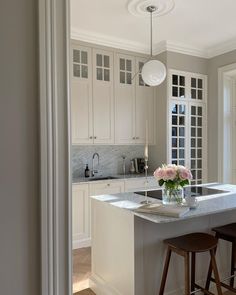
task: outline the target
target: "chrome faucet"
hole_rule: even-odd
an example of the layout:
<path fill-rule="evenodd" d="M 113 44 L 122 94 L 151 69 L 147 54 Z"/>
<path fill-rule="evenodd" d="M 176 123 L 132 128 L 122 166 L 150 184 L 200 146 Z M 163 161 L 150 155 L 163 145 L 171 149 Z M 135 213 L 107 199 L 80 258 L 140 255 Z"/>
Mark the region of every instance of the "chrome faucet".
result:
<path fill-rule="evenodd" d="M 97 166 L 99 166 L 99 158 L 100 158 L 98 153 L 94 153 L 92 157 L 92 177 L 96 176 L 94 175 L 98 173 L 98 172 L 97 168 L 95 171 L 94 166 L 94 160 L 97 155 Z"/>

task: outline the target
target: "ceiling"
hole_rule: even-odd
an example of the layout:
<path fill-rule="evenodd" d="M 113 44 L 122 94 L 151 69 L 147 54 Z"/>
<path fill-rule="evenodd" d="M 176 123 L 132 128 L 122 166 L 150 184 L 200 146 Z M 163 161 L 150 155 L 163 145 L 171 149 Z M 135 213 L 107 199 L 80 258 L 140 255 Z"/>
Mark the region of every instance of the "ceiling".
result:
<path fill-rule="evenodd" d="M 207 57 L 211 57 L 231 50 L 236 49 L 236 0 L 170 0 L 175 2 L 174 8 L 168 14 L 153 18 L 153 34 L 154 54 L 167 50 L 182 52 L 198 56 Z M 128 11 L 128 5 L 130 1 L 124 0 L 71 0 L 71 37 L 80 40 L 140 52 L 148 52 L 150 39 L 149 32 L 150 18 L 141 16 L 135 16 Z M 132 2 L 143 2 L 148 4 L 167 0 L 132 0 Z"/>

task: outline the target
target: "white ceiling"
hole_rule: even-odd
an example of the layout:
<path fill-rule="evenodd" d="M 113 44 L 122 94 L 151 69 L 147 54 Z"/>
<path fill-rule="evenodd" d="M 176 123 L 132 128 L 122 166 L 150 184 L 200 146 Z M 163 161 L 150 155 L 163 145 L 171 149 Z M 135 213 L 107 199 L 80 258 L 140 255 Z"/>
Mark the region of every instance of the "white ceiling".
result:
<path fill-rule="evenodd" d="M 236 0 L 175 0 L 175 6 L 173 10 L 166 15 L 154 18 L 153 23 L 153 36 L 154 50 L 157 53 L 167 49 L 175 51 L 190 53 L 194 55 L 207 57 L 216 55 L 236 48 Z M 71 0 L 71 37 L 90 42 L 142 52 L 147 52 L 149 49 L 149 18 L 135 16 L 129 13 L 127 8 L 129 1 L 125 0 Z M 150 3 L 151 1 L 143 0 Z"/>

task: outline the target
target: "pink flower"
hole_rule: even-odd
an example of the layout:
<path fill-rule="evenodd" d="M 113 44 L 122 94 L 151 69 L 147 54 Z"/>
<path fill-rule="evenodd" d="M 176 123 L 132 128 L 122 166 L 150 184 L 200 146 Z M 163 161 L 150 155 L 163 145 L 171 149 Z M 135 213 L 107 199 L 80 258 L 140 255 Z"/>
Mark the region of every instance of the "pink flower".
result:
<path fill-rule="evenodd" d="M 164 178 L 165 174 L 165 169 L 163 168 L 160 168 L 156 169 L 154 173 L 154 177 L 158 180 L 160 180 Z"/>
<path fill-rule="evenodd" d="M 189 170 L 184 167 L 180 167 L 179 171 L 179 175 L 180 179 L 184 180 L 188 180 L 192 179 L 192 175 L 190 170 Z"/>
<path fill-rule="evenodd" d="M 177 174 L 177 172 L 175 168 L 173 167 L 167 167 L 165 170 L 165 174 L 164 178 L 167 180 L 174 180 L 176 178 Z"/>

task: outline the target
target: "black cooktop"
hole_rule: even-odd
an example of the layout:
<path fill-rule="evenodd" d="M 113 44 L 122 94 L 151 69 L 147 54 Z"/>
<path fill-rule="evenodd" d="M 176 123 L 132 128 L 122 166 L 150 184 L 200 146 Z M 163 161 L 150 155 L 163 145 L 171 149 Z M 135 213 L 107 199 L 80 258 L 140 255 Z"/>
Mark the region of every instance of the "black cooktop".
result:
<path fill-rule="evenodd" d="M 227 193 L 227 191 L 220 190 L 216 189 L 209 188 L 202 186 L 190 186 L 184 188 L 184 196 L 191 196 L 198 197 L 216 194 Z M 149 197 L 162 200 L 162 189 L 158 189 L 160 190 L 156 190 L 148 191 L 147 193 L 148 197 Z M 145 196 L 145 191 L 140 191 L 134 193 Z"/>

